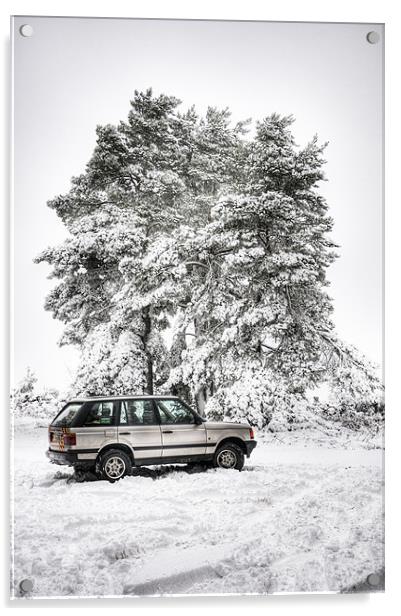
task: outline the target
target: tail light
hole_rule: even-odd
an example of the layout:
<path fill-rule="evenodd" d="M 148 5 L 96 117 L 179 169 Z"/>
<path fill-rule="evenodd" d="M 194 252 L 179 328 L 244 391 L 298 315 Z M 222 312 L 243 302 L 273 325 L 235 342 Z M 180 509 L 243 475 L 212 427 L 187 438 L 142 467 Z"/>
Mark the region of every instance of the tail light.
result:
<path fill-rule="evenodd" d="M 255 437 L 253 428 L 251 428 L 253 427 L 249 428 L 249 431 L 250 439 L 254 439 Z"/>
<path fill-rule="evenodd" d="M 67 447 L 76 445 L 76 434 L 74 433 L 69 433 L 63 435 L 64 446 L 68 446 Z"/>
<path fill-rule="evenodd" d="M 56 433 L 49 428 L 48 435 L 49 441 L 50 443 L 56 441 L 57 439 Z"/>

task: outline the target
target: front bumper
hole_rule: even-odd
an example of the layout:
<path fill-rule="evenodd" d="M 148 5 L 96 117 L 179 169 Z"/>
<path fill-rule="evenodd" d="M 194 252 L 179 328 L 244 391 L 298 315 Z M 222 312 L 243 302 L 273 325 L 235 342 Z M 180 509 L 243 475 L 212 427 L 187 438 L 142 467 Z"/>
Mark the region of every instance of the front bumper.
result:
<path fill-rule="evenodd" d="M 46 455 L 50 461 L 52 463 L 60 465 L 66 465 L 73 466 L 78 462 L 78 458 L 77 453 L 73 452 L 65 451 L 54 451 L 49 448 L 46 452 Z"/>
<path fill-rule="evenodd" d="M 246 449 L 246 455 L 249 459 L 251 453 L 254 449 L 256 447 L 257 443 L 257 442 L 253 440 L 251 441 L 246 441 L 244 442 Z"/>

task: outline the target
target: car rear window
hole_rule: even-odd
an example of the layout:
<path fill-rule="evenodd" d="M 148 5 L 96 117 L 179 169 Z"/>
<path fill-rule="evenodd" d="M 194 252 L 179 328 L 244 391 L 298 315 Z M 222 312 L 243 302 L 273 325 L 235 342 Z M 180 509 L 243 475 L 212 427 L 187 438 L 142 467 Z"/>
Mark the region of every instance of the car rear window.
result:
<path fill-rule="evenodd" d="M 66 406 L 56 417 L 53 421 L 51 425 L 57 427 L 66 427 L 71 425 L 77 414 L 82 407 L 82 403 L 71 403 Z"/>

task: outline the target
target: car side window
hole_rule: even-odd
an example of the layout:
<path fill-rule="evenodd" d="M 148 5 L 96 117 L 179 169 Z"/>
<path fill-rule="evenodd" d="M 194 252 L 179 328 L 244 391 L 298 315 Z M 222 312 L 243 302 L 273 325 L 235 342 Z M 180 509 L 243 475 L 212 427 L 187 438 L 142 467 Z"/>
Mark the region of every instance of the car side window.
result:
<path fill-rule="evenodd" d="M 125 400 L 121 402 L 120 419 L 120 425 L 158 425 L 158 421 L 154 409 L 152 400 Z"/>
<path fill-rule="evenodd" d="M 158 400 L 157 402 L 160 418 L 162 424 L 195 424 L 195 419 L 194 414 L 184 405 L 179 400 L 169 399 L 164 400 Z"/>
<path fill-rule="evenodd" d="M 85 421 L 85 426 L 93 426 L 114 425 L 115 411 L 115 403 L 111 401 L 99 401 L 91 404 L 90 408 Z"/>

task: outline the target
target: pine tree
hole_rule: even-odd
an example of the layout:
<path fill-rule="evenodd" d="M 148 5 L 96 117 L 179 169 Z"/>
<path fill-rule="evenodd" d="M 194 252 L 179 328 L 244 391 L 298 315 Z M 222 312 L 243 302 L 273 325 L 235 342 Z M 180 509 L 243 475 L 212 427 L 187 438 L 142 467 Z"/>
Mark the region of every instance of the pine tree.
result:
<path fill-rule="evenodd" d="M 197 404 L 198 410 L 218 417 L 245 418 L 261 428 L 275 417 L 290 425 L 307 403 L 306 393 L 322 381 L 329 381 L 338 399 L 360 400 L 378 396 L 382 387 L 366 360 L 337 338 L 332 319 L 333 303 L 327 292 L 327 269 L 336 257 L 330 235 L 333 224 L 324 198 L 319 194 L 319 182 L 324 181 L 324 148 L 315 137 L 302 149 L 295 144 L 291 129 L 293 118 L 273 114 L 257 124 L 255 138 L 246 140 L 247 121 L 231 126 L 230 110 L 210 108 L 202 119 L 193 107 L 181 114 L 178 99 L 164 95 L 156 96 L 150 91 L 135 93 L 127 121 L 97 128 L 97 144 L 84 173 L 72 180 L 71 191 L 48 202 L 67 227 L 69 238 L 60 246 L 46 249 L 36 260 L 49 263 L 58 284 L 48 295 L 45 307 L 66 325 L 61 344 L 77 344 L 83 353 L 74 388 L 77 393 L 102 394 L 171 391 Z M 167 350 L 162 335 L 174 322 L 175 330 L 172 348 Z"/>
<path fill-rule="evenodd" d="M 30 402 L 36 399 L 35 391 L 37 382 L 37 378 L 33 371 L 32 371 L 30 367 L 27 367 L 26 374 L 17 385 L 14 390 L 12 396 L 16 407 L 20 407 L 27 402 Z"/>
<path fill-rule="evenodd" d="M 230 130 L 227 111 L 208 110 L 205 120 L 200 121 L 193 108 L 183 114 L 178 112 L 179 99 L 162 95 L 155 97 L 150 89 L 144 93 L 136 92 L 127 121 L 115 126 L 98 127 L 96 147 L 84 173 L 72 180 L 72 189 L 67 193 L 48 202 L 65 224 L 70 235 L 63 245 L 45 250 L 35 261 L 49 263 L 53 268 L 51 276 L 62 281 L 50 292 L 45 307 L 66 325 L 61 344 L 77 344 L 82 350 L 82 359 L 75 388 L 83 392 L 121 391 L 122 384 L 111 377 L 105 368 L 107 364 L 118 366 L 127 379 L 125 387 L 132 391 L 153 393 L 155 385 L 160 386 L 166 378 L 168 354 L 164 348 L 161 333 L 168 324 L 168 316 L 177 302 L 172 289 L 160 288 L 146 264 L 148 254 L 163 243 L 163 239 L 190 218 L 192 226 L 200 225 L 209 215 L 210 205 L 208 196 L 233 171 L 237 158 L 233 153 L 245 128 L 240 124 Z M 127 365 L 134 357 L 139 369 L 130 370 Z M 112 355 L 105 353 L 106 346 L 113 347 Z M 220 142 L 228 152 L 221 152 Z M 120 350 L 122 335 L 125 342 Z"/>
<path fill-rule="evenodd" d="M 33 371 L 28 367 L 25 375 L 12 391 L 11 398 L 11 407 L 15 418 L 29 418 L 43 421 L 47 426 L 49 419 L 55 416 L 63 403 L 61 396 L 57 390 L 49 388 L 39 390 L 37 386 L 38 379 Z"/>
<path fill-rule="evenodd" d="M 332 350 L 354 363 L 349 351 L 340 350 L 331 318 L 332 302 L 326 291 L 326 270 L 335 257 L 334 245 L 328 236 L 333 226 L 325 202 L 318 192 L 318 182 L 324 179 L 322 170 L 324 146 L 320 146 L 315 137 L 303 150 L 296 147 L 289 128 L 293 120 L 274 114 L 259 124 L 254 142 L 248 147 L 245 169 L 246 182 L 237 186 L 237 192 L 221 198 L 211 210 L 210 222 L 199 232 L 181 232 L 181 246 L 176 241 L 172 247 L 175 275 L 185 280 L 190 273 L 191 299 L 186 305 L 182 328 L 184 332 L 193 325 L 195 333 L 192 343 L 182 353 L 182 363 L 174 369 L 169 380 L 173 384 L 180 379 L 190 386 L 202 412 L 206 404 L 210 413 L 238 418 L 238 412 L 244 416 L 246 407 L 248 419 L 260 425 L 267 424 L 275 407 L 290 409 L 299 406 L 307 390 L 330 376 L 330 364 L 325 360 Z"/>

